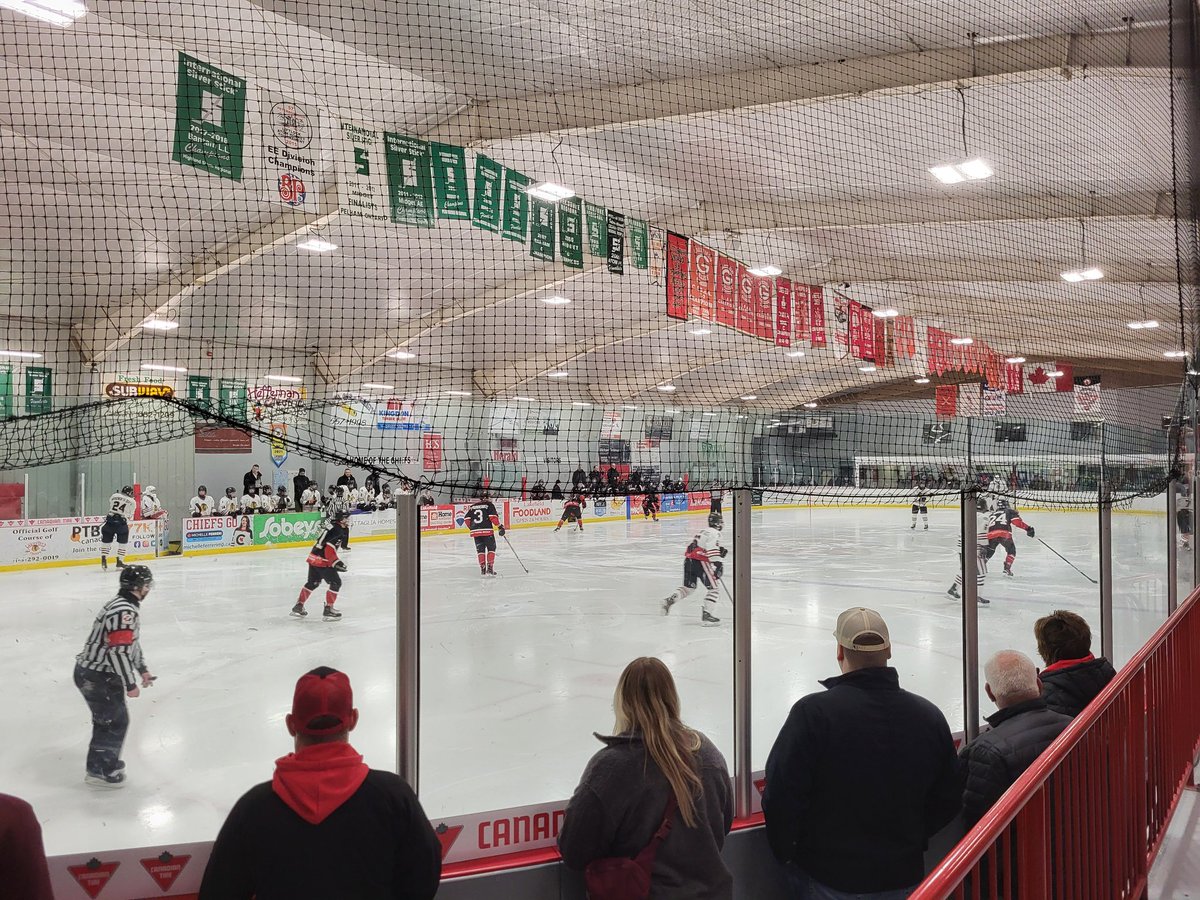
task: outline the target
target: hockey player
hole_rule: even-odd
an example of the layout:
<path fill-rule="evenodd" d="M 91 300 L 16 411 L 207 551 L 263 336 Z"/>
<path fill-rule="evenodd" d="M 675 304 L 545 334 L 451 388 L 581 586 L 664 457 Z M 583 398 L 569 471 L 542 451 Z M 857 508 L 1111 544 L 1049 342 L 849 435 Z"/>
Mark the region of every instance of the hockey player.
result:
<path fill-rule="evenodd" d="M 316 510 L 321 503 L 321 494 L 315 482 L 309 484 L 301 496 L 302 510 L 307 512 Z"/>
<path fill-rule="evenodd" d="M 981 531 L 977 532 L 976 543 L 977 575 L 976 573 L 977 589 L 981 589 L 985 582 L 987 573 L 988 549 L 988 530 L 986 519 Z M 958 541 L 959 559 L 960 565 L 953 584 L 949 587 L 946 593 L 953 598 L 960 599 L 960 589 L 963 583 L 961 570 L 963 549 L 961 533 Z M 977 500 L 979 513 L 986 513 L 989 507 L 986 500 L 981 497 Z M 977 591 L 977 603 L 981 605 L 987 605 L 990 601 Z"/>
<path fill-rule="evenodd" d="M 656 522 L 658 521 L 657 514 L 659 510 L 660 504 L 658 493 L 652 489 L 643 496 L 642 509 L 644 518 L 649 518 Z"/>
<path fill-rule="evenodd" d="M 1012 529 L 1014 525 L 1025 530 L 1030 538 L 1036 537 L 1034 527 L 1025 523 L 1016 509 L 1012 507 L 1003 499 L 996 499 L 993 504 L 993 509 L 987 520 L 987 547 L 986 554 L 989 561 L 999 547 L 1003 546 L 1007 553 L 1002 572 L 1007 576 L 1013 577 L 1012 565 L 1016 556 L 1016 549 Z"/>
<path fill-rule="evenodd" d="M 280 485 L 274 499 L 274 507 L 276 512 L 288 512 L 292 511 L 292 500 L 287 491 L 285 486 Z"/>
<path fill-rule="evenodd" d="M 334 486 L 325 504 L 323 511 L 327 524 L 334 522 L 339 514 L 349 515 L 351 508 L 349 497 L 349 488 L 345 486 Z"/>
<path fill-rule="evenodd" d="M 564 500 L 563 507 L 563 514 L 555 530 L 556 532 L 562 528 L 563 524 L 577 523 L 579 532 L 583 530 L 583 515 L 582 511 L 587 505 L 585 495 L 579 491 L 575 491 Z"/>
<path fill-rule="evenodd" d="M 349 549 L 349 511 L 339 510 L 333 513 L 329 525 L 313 546 L 307 558 L 308 570 L 308 579 L 300 591 L 298 599 L 290 614 L 297 617 L 307 617 L 305 604 L 312 592 L 324 581 L 327 585 L 323 617 L 327 621 L 340 619 L 342 615 L 334 607 L 342 582 L 340 574 L 348 570 L 344 557 Z"/>
<path fill-rule="evenodd" d="M 168 513 L 163 507 L 157 495 L 157 488 L 153 485 L 148 485 L 143 489 L 141 503 L 141 518 L 152 520 L 166 517 Z"/>
<path fill-rule="evenodd" d="M 720 620 L 712 614 L 718 597 L 717 582 L 723 572 L 723 563 L 714 557 L 725 557 L 729 550 L 719 543 L 720 531 L 723 525 L 722 515 L 710 512 L 708 519 L 708 526 L 695 535 L 685 551 L 683 575 L 683 585 L 662 602 L 663 615 L 667 615 L 674 604 L 691 594 L 696 588 L 698 582 L 702 582 L 707 589 L 702 605 L 701 625 L 717 625 Z"/>
<path fill-rule="evenodd" d="M 258 495 L 258 489 L 254 486 L 249 486 L 241 499 L 241 509 L 242 513 L 252 515 L 260 511 L 260 501 Z"/>
<path fill-rule="evenodd" d="M 134 516 L 136 505 L 132 486 L 126 485 L 118 492 L 111 495 L 109 510 L 101 530 L 101 568 L 107 570 L 107 558 L 111 554 L 114 537 L 117 541 L 116 568 L 121 569 L 125 567 L 124 561 L 129 535 L 128 520 Z"/>
<path fill-rule="evenodd" d="M 235 488 L 231 486 L 226 488 L 225 495 L 219 502 L 218 511 L 221 516 L 235 516 L 241 514 L 241 505 L 236 495 Z"/>
<path fill-rule="evenodd" d="M 464 522 L 474 542 L 480 568 L 481 575 L 495 576 L 494 560 L 497 545 L 493 529 L 497 528 L 502 538 L 507 531 L 500 521 L 497 510 L 485 491 L 480 500 L 469 506 L 464 515 Z"/>
<path fill-rule="evenodd" d="M 276 512 L 275 503 L 275 496 L 270 489 L 264 486 L 257 494 L 257 512 L 261 514 L 269 514 Z"/>
<path fill-rule="evenodd" d="M 394 499 L 392 493 L 390 484 L 385 483 L 382 487 L 382 489 L 377 501 L 377 505 L 378 509 L 388 509 L 394 507 Z"/>
<path fill-rule="evenodd" d="M 928 531 L 927 493 L 923 490 L 919 490 L 912 504 L 911 510 L 912 520 L 910 531 L 916 529 L 918 515 L 920 515 L 923 523 L 923 529 Z"/>
<path fill-rule="evenodd" d="M 126 779 L 125 763 L 119 758 L 130 721 L 124 698 L 140 696 L 140 687 L 149 688 L 155 679 L 145 663 L 140 644 L 140 605 L 153 587 L 153 577 L 149 568 L 142 565 L 129 565 L 120 574 L 118 595 L 107 603 L 96 616 L 84 648 L 75 659 L 74 682 L 91 711 L 93 727 L 86 762 L 85 783 L 112 788 L 122 787 Z"/>
<path fill-rule="evenodd" d="M 722 511 L 723 490 L 718 489 L 710 491 L 710 514 L 715 514 L 720 515 Z"/>
<path fill-rule="evenodd" d="M 206 517 L 214 515 L 216 511 L 216 505 L 215 498 L 208 496 L 206 485 L 200 485 L 197 490 L 197 495 L 192 498 L 190 505 L 190 515 L 194 517 Z"/>

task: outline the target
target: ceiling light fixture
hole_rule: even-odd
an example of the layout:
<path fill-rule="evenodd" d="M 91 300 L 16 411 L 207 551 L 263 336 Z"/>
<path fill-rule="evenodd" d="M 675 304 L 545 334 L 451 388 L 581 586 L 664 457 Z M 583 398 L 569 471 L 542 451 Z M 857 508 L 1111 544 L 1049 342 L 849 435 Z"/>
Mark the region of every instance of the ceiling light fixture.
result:
<path fill-rule="evenodd" d="M 785 355 L 791 358 L 801 358 L 805 356 L 805 352 L 797 350 L 786 353 Z"/>
<path fill-rule="evenodd" d="M 928 171 L 944 184 L 960 183 L 966 181 L 982 180 L 994 176 L 994 171 L 986 161 L 980 158 L 976 158 L 955 164 L 949 164 L 929 167 Z"/>
<path fill-rule="evenodd" d="M 817 408 L 818 403 L 814 401 L 810 401 L 803 404 L 804 408 Z"/>
<path fill-rule="evenodd" d="M 622 409 L 631 410 L 637 410 L 639 406 L 633 405 L 623 405 Z"/>
<path fill-rule="evenodd" d="M 577 401 L 573 401 L 572 405 L 579 407 L 589 407 L 593 405 L 588 402 Z"/>
<path fill-rule="evenodd" d="M 745 419 L 748 417 L 744 414 L 740 414 L 735 417 L 738 419 Z"/>
<path fill-rule="evenodd" d="M 752 394 L 748 394 L 740 397 L 741 400 L 746 401 L 751 401 L 757 399 L 757 395 Z"/>
<path fill-rule="evenodd" d="M 891 308 L 879 310 L 873 310 L 872 315 L 878 318 L 892 318 L 900 316 L 898 310 Z"/>
<path fill-rule="evenodd" d="M 43 358 L 43 354 L 35 352 L 12 350 L 0 350 L 0 356 L 24 359 L 39 359 Z"/>
<path fill-rule="evenodd" d="M 511 399 L 518 401 L 527 402 L 536 402 L 534 398 L 523 396 L 515 396 Z"/>
<path fill-rule="evenodd" d="M 781 275 L 783 270 L 777 266 L 770 264 L 749 268 L 749 274 L 758 277 L 772 277 Z"/>
<path fill-rule="evenodd" d="M 674 392 L 676 389 L 676 385 L 668 384 L 657 385 L 657 389 L 662 392 Z"/>
<path fill-rule="evenodd" d="M 973 338 L 967 337 L 956 337 L 951 339 L 950 343 L 954 345 L 961 346 L 970 345 L 974 343 Z"/>
<path fill-rule="evenodd" d="M 386 390 L 393 390 L 395 385 L 380 383 L 364 383 L 362 386 L 363 389 Z"/>
<path fill-rule="evenodd" d="M 919 384 L 926 384 L 930 383 L 930 379 L 926 377 L 922 377 L 914 379 L 914 383 Z"/>
<path fill-rule="evenodd" d="M 1006 358 L 1006 363 L 1013 364 L 1018 364 L 1026 362 L 1026 358 L 1022 356 L 1014 356 Z"/>
<path fill-rule="evenodd" d="M 1074 283 L 1090 280 L 1098 280 L 1104 278 L 1104 273 L 1098 268 L 1094 267 L 1090 267 L 1086 269 L 1062 272 L 1060 276 L 1063 280 Z"/>
<path fill-rule="evenodd" d="M 317 237 L 313 237 L 297 244 L 296 248 L 322 254 L 335 250 L 339 247 L 335 244 Z"/>
<path fill-rule="evenodd" d="M 405 350 L 399 350 L 399 349 L 386 354 L 390 358 L 400 360 L 410 360 L 416 358 L 416 354 Z"/>
<path fill-rule="evenodd" d="M 452 396 L 467 397 L 472 396 L 472 393 L 469 391 L 453 390 L 446 390 L 445 393 Z"/>
<path fill-rule="evenodd" d="M 303 381 L 301 377 L 273 374 L 269 374 L 263 377 L 267 380 L 286 383 L 299 383 Z"/>
<path fill-rule="evenodd" d="M 564 370 L 558 370 L 545 373 L 545 377 L 552 378 L 565 378 L 569 376 L 569 372 Z"/>
<path fill-rule="evenodd" d="M 560 295 L 552 295 L 552 296 L 540 298 L 544 304 L 553 305 L 565 305 L 571 303 L 571 299 Z"/>
<path fill-rule="evenodd" d="M 1177 350 L 1163 352 L 1163 356 L 1167 358 L 1185 358 L 1187 355 L 1187 351 Z"/>
<path fill-rule="evenodd" d="M 1134 330 L 1153 329 L 1158 328 L 1161 324 L 1156 320 L 1148 320 L 1131 322 L 1127 323 L 1127 327 Z"/>
<path fill-rule="evenodd" d="M 526 193 L 531 196 L 550 203 L 556 203 L 575 196 L 576 192 L 570 188 L 555 182 L 543 181 L 532 185 L 526 188 Z"/>
<path fill-rule="evenodd" d="M 139 367 L 143 370 L 163 371 L 177 373 L 187 373 L 186 367 L 179 367 L 162 364 L 144 363 Z"/>
<path fill-rule="evenodd" d="M 859 371 L 865 373 L 873 373 L 877 371 L 877 367 L 873 365 L 868 365 L 859 367 Z"/>
<path fill-rule="evenodd" d="M 711 412 L 705 411 L 707 412 L 702 412 L 702 415 L 708 417 L 713 417 L 717 415 L 715 412 Z"/>
<path fill-rule="evenodd" d="M 703 336 L 711 334 L 713 330 L 706 328 L 697 328 L 689 331 L 689 335 L 690 334 L 697 336 Z"/>
<path fill-rule="evenodd" d="M 140 327 L 146 330 L 164 331 L 171 331 L 179 328 L 179 323 L 176 321 L 157 319 L 147 319 L 141 323 Z"/>
<path fill-rule="evenodd" d="M 1048 377 L 1057 378 L 1062 377 L 1064 373 L 1060 370 L 1056 370 L 1046 373 Z"/>
<path fill-rule="evenodd" d="M 67 27 L 88 13 L 88 7 L 82 3 L 71 0 L 0 0 L 0 6 L 59 27 Z"/>

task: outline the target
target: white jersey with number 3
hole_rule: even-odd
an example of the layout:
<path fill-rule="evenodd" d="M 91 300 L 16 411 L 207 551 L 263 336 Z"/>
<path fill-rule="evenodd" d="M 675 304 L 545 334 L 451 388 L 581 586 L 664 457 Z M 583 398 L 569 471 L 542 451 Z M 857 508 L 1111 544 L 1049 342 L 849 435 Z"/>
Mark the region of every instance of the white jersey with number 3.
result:
<path fill-rule="evenodd" d="M 136 506 L 134 497 L 118 492 L 110 496 L 108 515 L 113 515 L 120 516 L 126 519 L 133 519 Z"/>

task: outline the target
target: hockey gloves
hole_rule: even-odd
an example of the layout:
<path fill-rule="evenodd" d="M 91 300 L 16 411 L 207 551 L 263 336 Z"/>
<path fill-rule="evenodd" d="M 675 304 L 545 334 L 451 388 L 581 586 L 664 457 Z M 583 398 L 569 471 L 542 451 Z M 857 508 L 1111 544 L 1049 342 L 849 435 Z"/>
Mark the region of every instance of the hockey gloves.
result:
<path fill-rule="evenodd" d="M 1035 530 L 1033 526 L 1029 526 L 1027 529 L 1027 533 L 1030 538 L 1035 538 Z"/>
<path fill-rule="evenodd" d="M 346 572 L 348 569 L 346 562 L 342 560 L 338 560 L 333 563 L 332 569 L 337 572 Z"/>
<path fill-rule="evenodd" d="M 721 546 L 719 549 L 719 555 L 723 558 L 727 556 L 729 551 L 727 547 Z"/>
<path fill-rule="evenodd" d="M 721 579 L 723 572 L 723 562 L 718 561 L 713 564 L 714 574 L 716 579 Z"/>
<path fill-rule="evenodd" d="M 506 533 L 506 528 L 502 525 L 498 525 L 498 533 L 500 537 L 504 537 Z"/>

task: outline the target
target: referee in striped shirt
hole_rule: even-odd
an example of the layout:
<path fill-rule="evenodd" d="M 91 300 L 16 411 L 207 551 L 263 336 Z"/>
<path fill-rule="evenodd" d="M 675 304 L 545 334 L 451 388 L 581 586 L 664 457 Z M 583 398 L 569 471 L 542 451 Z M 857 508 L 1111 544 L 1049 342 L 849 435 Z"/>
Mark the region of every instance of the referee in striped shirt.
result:
<path fill-rule="evenodd" d="M 74 680 L 92 714 L 93 729 L 86 762 L 85 783 L 114 788 L 123 787 L 126 777 L 120 754 L 130 721 L 124 697 L 139 697 L 140 687 L 150 687 L 154 679 L 144 661 L 139 639 L 140 605 L 153 587 L 153 575 L 145 565 L 131 565 L 121 569 L 118 596 L 107 603 L 96 617 L 84 649 L 76 658 Z"/>

